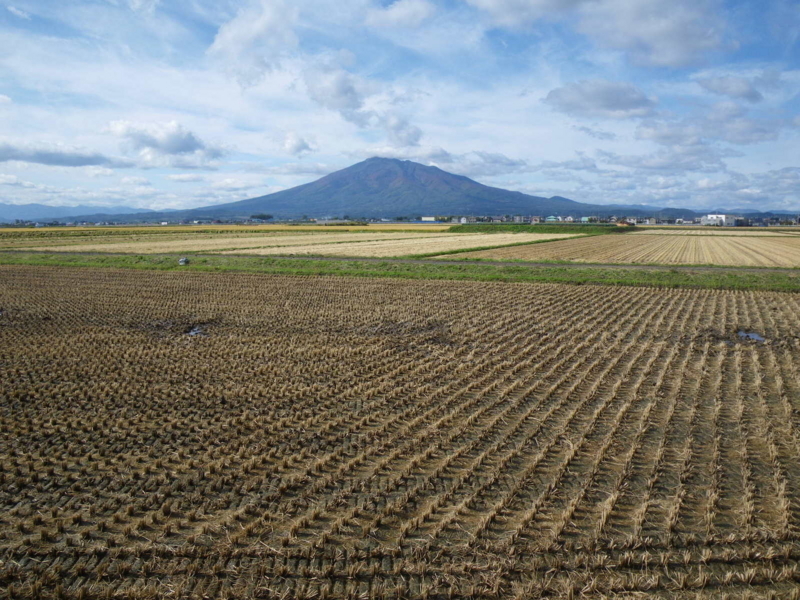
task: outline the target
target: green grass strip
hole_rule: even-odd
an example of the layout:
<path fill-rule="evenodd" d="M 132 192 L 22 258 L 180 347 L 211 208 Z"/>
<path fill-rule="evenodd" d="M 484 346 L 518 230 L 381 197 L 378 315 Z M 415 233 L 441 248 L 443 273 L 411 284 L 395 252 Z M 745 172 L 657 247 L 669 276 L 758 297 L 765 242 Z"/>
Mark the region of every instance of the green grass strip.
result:
<path fill-rule="evenodd" d="M 370 277 L 381 277 L 419 279 L 562 283 L 581 285 L 613 285 L 676 288 L 754 290 L 800 292 L 800 272 L 768 271 L 758 272 L 730 269 L 714 269 L 682 270 L 667 268 L 652 269 L 557 266 L 537 266 L 509 264 L 497 265 L 474 263 L 443 264 L 424 261 L 385 261 L 297 259 L 235 256 L 192 256 L 188 266 L 178 266 L 178 255 L 110 255 L 45 253 L 0 252 L 0 265 L 22 265 L 68 267 L 121 268 L 168 271 L 205 272 L 240 272 L 291 275 Z"/>

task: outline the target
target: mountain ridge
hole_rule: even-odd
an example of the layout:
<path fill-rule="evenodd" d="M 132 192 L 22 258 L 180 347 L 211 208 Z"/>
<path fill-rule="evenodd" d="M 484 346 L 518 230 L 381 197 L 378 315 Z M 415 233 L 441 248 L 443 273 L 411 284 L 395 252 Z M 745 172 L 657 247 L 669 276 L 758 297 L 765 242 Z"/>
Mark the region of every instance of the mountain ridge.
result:
<path fill-rule="evenodd" d="M 108 210 L 107 215 L 112 216 L 155 212 L 149 209 L 140 209 L 124 206 L 115 207 L 111 206 L 90 206 L 86 205 L 68 206 L 51 206 L 37 203 L 21 204 L 9 204 L 0 202 L 0 222 L 12 223 L 16 220 L 33 221 L 43 220 L 66 219 L 80 213 L 85 213 L 89 211 Z"/>

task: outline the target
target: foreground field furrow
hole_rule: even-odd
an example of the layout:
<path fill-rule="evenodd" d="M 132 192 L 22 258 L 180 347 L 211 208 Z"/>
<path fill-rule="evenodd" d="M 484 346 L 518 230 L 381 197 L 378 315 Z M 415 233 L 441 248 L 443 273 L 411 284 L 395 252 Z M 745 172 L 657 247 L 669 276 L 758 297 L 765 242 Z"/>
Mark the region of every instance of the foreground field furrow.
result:
<path fill-rule="evenodd" d="M 492 427 L 499 423 L 506 425 L 512 410 L 520 407 L 520 403 L 530 390 L 519 391 L 520 382 L 525 380 L 523 375 L 533 362 L 557 345 L 563 334 L 551 342 L 546 336 L 537 341 L 541 344 L 547 342 L 534 354 L 520 363 L 511 371 L 503 369 L 504 379 L 511 379 L 511 384 L 491 393 L 501 402 L 493 405 L 487 405 L 477 412 L 473 412 L 468 421 L 469 429 L 465 430 L 462 426 L 447 435 L 440 425 L 433 439 L 439 440 L 434 447 L 422 447 L 417 450 L 418 454 L 406 463 L 412 465 L 414 473 L 408 472 L 409 479 L 413 474 L 415 480 L 425 479 L 426 465 L 431 456 L 436 465 L 432 468 L 436 474 L 434 480 L 446 476 L 448 470 L 454 466 L 458 470 L 458 461 L 464 453 L 483 453 L 477 443 L 492 433 Z M 383 506 L 383 513 L 396 514 L 404 510 L 404 506 L 413 498 L 415 493 L 427 487 L 428 483 L 419 483 L 411 487 L 403 485 L 402 480 L 406 478 L 405 472 L 401 471 L 401 480 L 395 489 L 404 500 L 384 503 L 388 498 L 385 488 L 378 489 L 375 496 L 366 498 L 362 496 L 359 501 L 364 505 Z M 371 514 L 368 509 L 358 511 L 368 530 L 374 529 L 379 523 L 380 515 Z M 482 428 L 480 424 L 481 413 L 489 411 L 492 417 L 487 427 Z M 500 405 L 512 396 L 517 399 L 501 411 L 496 412 Z M 354 508 L 348 510 L 348 516 L 335 518 L 349 521 L 354 518 Z M 473 390 L 470 395 L 480 397 L 487 395 L 487 390 Z M 376 474 L 372 470 L 360 475 L 361 480 L 371 478 Z M 463 440 L 460 448 L 456 449 L 448 445 L 457 440 Z M 381 469 L 391 472 L 391 468 L 383 460 Z M 384 532 L 396 529 L 383 527 Z M 465 431 L 470 433 L 464 440 Z M 571 315 L 562 315 L 563 320 Z M 391 456 L 398 455 L 396 451 Z M 442 456 L 448 457 L 443 461 Z M 463 474 L 459 479 L 464 480 Z M 464 472 L 463 465 L 460 471 Z M 458 421 L 453 422 L 458 425 Z"/>
<path fill-rule="evenodd" d="M 376 476 L 380 476 L 382 471 L 392 472 L 397 469 L 388 464 L 387 460 L 402 464 L 405 452 L 400 448 L 395 447 L 388 458 L 381 458 L 378 468 L 367 469 L 365 474 L 361 473 L 364 469 L 360 469 L 354 474 L 358 476 L 343 488 L 339 487 L 339 482 L 344 482 L 344 479 L 350 479 L 350 474 L 354 473 L 349 466 L 345 470 L 339 469 L 335 474 L 334 480 L 339 490 L 339 503 L 343 502 L 345 498 L 341 494 L 353 489 L 353 481 L 363 480 L 368 480 Z M 326 522 L 336 522 L 343 517 L 332 515 L 328 509 L 322 514 L 318 514 L 313 520 L 309 517 L 296 519 L 294 522 L 306 523 L 306 528 L 314 519 L 319 518 Z M 380 504 L 384 509 L 388 503 L 388 498 L 385 487 L 380 487 L 377 491 L 378 497 L 374 500 L 376 505 Z M 423 435 L 409 435 L 409 432 L 404 429 L 397 436 L 397 440 L 412 440 L 427 437 Z M 351 465 L 369 464 L 371 460 L 367 454 L 362 453 L 350 462 Z M 446 421 L 441 421 L 436 424 L 436 431 L 440 432 L 444 431 L 443 426 L 444 422 L 452 422 L 457 424 L 456 414 L 451 412 L 447 417 Z M 437 390 L 436 396 L 452 399 L 459 396 L 452 396 L 453 391 L 443 390 Z M 478 389 L 470 393 L 473 398 L 483 398 L 489 391 Z M 369 451 L 372 453 L 380 452 L 382 448 L 388 448 L 393 446 L 392 440 L 388 440 L 386 444 Z M 362 507 L 366 504 L 373 502 L 373 500 L 365 499 L 362 494 L 359 499 Z M 489 404 L 484 404 L 478 412 L 482 412 L 494 408 Z M 422 423 L 426 422 L 431 417 L 424 415 L 415 419 Z M 515 356 L 513 352 L 503 352 L 502 356 L 506 357 L 506 361 L 511 357 Z M 308 481 L 309 477 L 313 477 L 309 472 L 305 472 L 302 477 L 303 481 Z M 475 425 L 478 413 L 473 413 L 471 419 Z M 513 341 L 519 342 L 522 336 L 518 334 L 514 336 Z M 331 488 L 327 485 L 325 491 L 330 494 L 335 488 Z M 311 508 L 310 514 L 318 513 L 319 508 Z M 314 490 L 314 485 L 310 486 L 306 485 L 306 489 Z M 350 517 L 344 517 L 348 522 L 353 518 L 352 514 Z M 459 407 L 467 408 L 470 404 L 464 404 Z M 475 374 L 485 369 L 479 367 Z M 496 387 L 498 383 L 496 380 L 491 386 Z M 506 373 L 510 378 L 514 373 Z M 411 447 L 408 442 L 403 442 L 409 447 Z M 479 385 L 477 381 L 473 380 L 475 385 Z M 525 350 L 524 345 L 520 349 Z M 469 374 L 466 374 L 467 378 L 470 378 Z M 416 462 L 412 458 L 411 463 Z M 354 509 L 347 511 L 352 513 Z M 424 392 L 424 387 L 420 392 Z M 430 452 L 426 450 L 426 455 Z"/>
<path fill-rule="evenodd" d="M 581 394 L 576 389 L 578 383 L 595 385 L 610 368 L 606 366 L 598 379 L 589 375 L 601 362 L 596 358 L 579 377 L 574 379 L 575 383 L 562 393 L 562 398 L 566 399 L 581 398 L 577 404 L 566 404 L 563 409 L 558 407 L 560 412 L 567 411 L 564 417 L 566 420 L 557 425 L 549 420 L 541 421 L 535 433 L 542 431 L 552 431 L 559 436 L 551 437 L 545 445 L 540 435 L 535 438 L 536 445 L 531 448 L 536 454 L 520 462 L 524 468 L 523 475 L 514 475 L 509 478 L 514 484 L 505 489 L 500 488 L 498 501 L 484 499 L 482 504 L 490 506 L 488 517 L 481 529 L 484 530 L 496 520 L 503 521 L 506 532 L 510 532 L 510 539 L 515 539 L 520 536 L 527 524 L 537 515 L 538 503 L 544 497 L 540 494 L 538 500 L 531 504 L 530 500 L 523 500 L 532 491 L 528 485 L 530 478 L 539 470 L 539 466 L 551 450 L 558 452 L 562 449 L 558 444 L 559 440 L 566 439 L 566 431 L 576 423 L 580 427 L 578 419 L 582 411 L 592 405 L 586 405 L 594 396 L 591 385 L 588 394 Z M 513 524 L 514 507 L 522 500 L 524 512 L 518 516 L 517 524 Z M 483 493 L 492 493 L 492 486 L 484 486 L 476 491 Z M 562 379 L 557 385 L 550 388 L 549 393 L 556 391 L 566 379 Z M 595 409 L 593 414 L 596 418 L 603 406 Z M 552 411 L 549 415 L 557 415 L 557 411 Z M 636 322 L 632 322 L 631 327 L 635 326 Z M 492 516 L 502 511 L 497 517 Z"/>
<path fill-rule="evenodd" d="M 529 508 L 524 512 L 523 527 L 541 527 L 541 532 L 533 537 L 552 541 L 540 543 L 545 547 L 563 535 L 565 529 L 571 522 L 585 491 L 585 486 L 593 479 L 620 422 L 631 407 L 630 400 L 626 402 L 623 390 L 623 382 L 632 387 L 630 375 L 636 364 L 652 348 L 643 343 L 634 357 L 625 363 L 620 360 L 624 353 L 611 362 L 605 373 L 610 373 L 619 367 L 624 375 L 611 379 L 617 382 L 611 393 L 599 395 L 622 405 L 612 419 L 613 425 L 596 429 L 607 433 L 598 435 L 595 428 L 605 418 L 607 423 L 609 418 L 604 412 L 612 411 L 611 403 L 597 410 L 588 424 L 588 428 L 576 439 L 565 438 L 570 446 L 561 460 L 557 459 L 554 473 L 545 479 L 551 481 L 545 490 L 535 499 L 534 508 Z M 588 478 L 581 477 L 581 464 L 588 461 L 591 465 L 587 471 Z M 645 373 L 652 365 L 656 353 L 640 369 Z M 597 395 L 598 388 L 590 387 L 589 397 Z M 596 438 L 599 449 L 593 451 L 592 440 Z M 668 310 L 662 312 L 662 318 L 668 314 Z M 579 491 L 574 495 L 572 490 L 577 487 Z"/>
<path fill-rule="evenodd" d="M 684 470 L 679 477 L 679 495 L 674 506 L 673 520 L 670 524 L 669 533 L 691 534 L 704 537 L 709 534 L 709 527 L 714 521 L 718 508 L 716 500 L 717 489 L 718 445 L 718 412 L 721 400 L 723 377 L 723 369 L 728 372 L 734 359 L 727 352 L 716 349 L 703 367 L 704 374 L 698 389 L 698 398 L 693 415 L 694 421 L 690 436 L 690 444 L 687 449 L 688 459 Z"/>
<path fill-rule="evenodd" d="M 267 276 L 240 274 L 0 267 L 0 588 L 18 598 L 293 597 L 324 598 L 688 597 L 787 596 L 800 585 L 800 320 L 798 299 L 788 294 L 699 290 Z M 765 341 L 742 338 L 738 331 L 759 333 Z M 653 251 L 672 252 L 663 238 Z"/>

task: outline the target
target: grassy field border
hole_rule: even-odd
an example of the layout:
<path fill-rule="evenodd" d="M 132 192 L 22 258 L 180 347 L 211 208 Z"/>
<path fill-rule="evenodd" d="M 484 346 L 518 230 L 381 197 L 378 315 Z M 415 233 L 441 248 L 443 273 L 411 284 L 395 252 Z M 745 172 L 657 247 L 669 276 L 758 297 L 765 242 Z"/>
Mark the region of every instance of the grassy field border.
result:
<path fill-rule="evenodd" d="M 168 271 L 205 272 L 237 272 L 308 276 L 338 276 L 380 278 L 558 283 L 581 285 L 602 285 L 671 288 L 750 290 L 800 292 L 800 272 L 768 271 L 761 272 L 705 269 L 694 271 L 678 270 L 667 267 L 642 269 L 605 267 L 536 266 L 507 263 L 502 265 L 467 262 L 444 264 L 421 261 L 364 260 L 254 257 L 230 255 L 214 255 L 194 256 L 187 266 L 178 266 L 178 255 L 89 255 L 83 254 L 0 252 L 0 265 L 134 269 Z"/>

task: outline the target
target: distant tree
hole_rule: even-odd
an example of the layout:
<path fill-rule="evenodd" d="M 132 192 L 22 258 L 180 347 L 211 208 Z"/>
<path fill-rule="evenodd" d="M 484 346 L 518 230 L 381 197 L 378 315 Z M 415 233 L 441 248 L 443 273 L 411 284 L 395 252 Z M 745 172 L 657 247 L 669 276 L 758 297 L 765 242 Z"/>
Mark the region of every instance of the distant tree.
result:
<path fill-rule="evenodd" d="M 264 213 L 258 213 L 260 214 L 255 214 L 250 217 L 252 219 L 267 220 L 271 220 L 273 217 L 273 215 Z"/>

